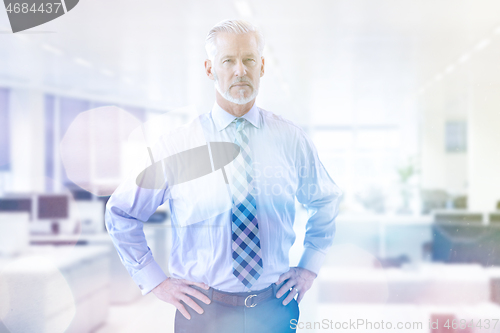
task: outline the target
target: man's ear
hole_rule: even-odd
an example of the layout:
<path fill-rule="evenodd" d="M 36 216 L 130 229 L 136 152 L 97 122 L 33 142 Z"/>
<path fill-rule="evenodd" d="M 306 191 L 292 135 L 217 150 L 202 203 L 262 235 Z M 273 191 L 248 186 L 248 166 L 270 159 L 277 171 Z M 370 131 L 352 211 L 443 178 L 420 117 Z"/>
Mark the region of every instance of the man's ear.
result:
<path fill-rule="evenodd" d="M 265 65 L 265 59 L 262 55 L 261 60 L 261 68 L 260 77 L 262 77 L 264 75 L 265 71 L 264 69 Z"/>
<path fill-rule="evenodd" d="M 205 66 L 205 71 L 208 77 L 212 80 L 214 80 L 214 77 L 212 71 L 212 63 L 210 59 L 206 59 L 204 64 Z"/>

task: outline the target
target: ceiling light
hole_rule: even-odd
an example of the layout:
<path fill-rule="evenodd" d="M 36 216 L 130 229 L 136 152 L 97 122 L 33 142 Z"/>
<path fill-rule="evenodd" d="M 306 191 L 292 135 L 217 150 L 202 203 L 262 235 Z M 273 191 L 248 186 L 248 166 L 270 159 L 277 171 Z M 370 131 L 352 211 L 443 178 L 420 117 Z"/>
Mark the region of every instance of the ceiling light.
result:
<path fill-rule="evenodd" d="M 114 76 L 114 73 L 111 71 L 107 69 L 101 69 L 100 73 L 101 72 L 104 75 L 110 77 Z"/>
<path fill-rule="evenodd" d="M 476 51 L 477 49 L 478 51 L 483 49 L 490 44 L 490 39 L 488 38 L 486 38 L 482 40 L 475 46 Z"/>
<path fill-rule="evenodd" d="M 42 43 L 42 48 L 47 51 L 53 54 L 58 56 L 62 56 L 64 53 L 64 52 L 57 48 L 49 44 L 44 43 L 43 45 Z"/>
<path fill-rule="evenodd" d="M 131 84 L 133 83 L 133 80 L 128 77 L 123 77 L 122 80 L 124 83 Z"/>
<path fill-rule="evenodd" d="M 467 61 L 469 59 L 470 55 L 469 53 L 466 53 L 462 55 L 458 60 L 459 63 L 463 63 Z"/>
<path fill-rule="evenodd" d="M 439 81 L 443 79 L 443 75 L 440 73 L 438 73 L 434 78 L 434 80 Z"/>
<path fill-rule="evenodd" d="M 452 63 L 451 65 L 447 66 L 446 70 L 445 68 L 446 73 L 450 73 L 454 71 L 455 67 Z"/>
<path fill-rule="evenodd" d="M 85 67 L 90 68 L 94 66 L 91 63 L 84 59 L 77 57 L 75 59 L 74 57 L 74 62 L 79 65 L 83 67 Z"/>

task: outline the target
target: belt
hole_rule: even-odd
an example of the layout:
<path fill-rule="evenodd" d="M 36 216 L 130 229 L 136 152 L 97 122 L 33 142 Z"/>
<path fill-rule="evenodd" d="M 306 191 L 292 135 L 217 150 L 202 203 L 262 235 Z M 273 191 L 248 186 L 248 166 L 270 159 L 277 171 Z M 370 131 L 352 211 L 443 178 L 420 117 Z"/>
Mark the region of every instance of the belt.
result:
<path fill-rule="evenodd" d="M 268 300 L 272 297 L 275 297 L 276 293 L 279 289 L 283 283 L 277 286 L 274 282 L 272 285 L 265 289 L 258 291 L 253 291 L 246 293 L 233 293 L 221 291 L 215 289 L 211 287 L 207 290 L 198 287 L 194 285 L 190 286 L 198 290 L 199 290 L 206 295 L 212 300 L 220 302 L 234 306 L 245 306 L 250 308 L 258 305 L 258 304 Z"/>

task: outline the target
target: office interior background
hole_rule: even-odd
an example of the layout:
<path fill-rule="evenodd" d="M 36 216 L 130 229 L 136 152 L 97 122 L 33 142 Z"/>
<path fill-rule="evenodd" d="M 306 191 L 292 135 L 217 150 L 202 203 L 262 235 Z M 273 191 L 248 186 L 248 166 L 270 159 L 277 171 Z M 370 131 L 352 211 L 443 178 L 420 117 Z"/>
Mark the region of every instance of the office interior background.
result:
<path fill-rule="evenodd" d="M 344 193 L 337 219 L 336 239 L 315 283 L 302 302 L 298 332 L 343 331 L 382 331 L 380 322 L 391 323 L 393 332 L 500 332 L 500 203 L 500 130 L 500 2 L 493 0 L 366 0 L 300 1 L 220 0 L 213 2 L 85 0 L 65 15 L 43 25 L 13 35 L 5 10 L 0 9 L 0 332 L 173 332 L 174 307 L 149 295 L 143 296 L 123 267 L 104 227 L 104 204 L 135 158 L 130 146 L 146 154 L 147 140 L 127 146 L 136 130 L 154 128 L 155 134 L 184 123 L 201 113 L 209 112 L 214 102 L 214 85 L 204 74 L 204 37 L 214 24 L 226 18 L 246 18 L 260 27 L 266 38 L 266 72 L 262 80 L 257 105 L 298 123 L 312 137 L 325 168 Z M 154 257 L 167 272 L 171 226 L 168 208 L 162 206 L 143 226 Z M 290 253 L 292 267 L 299 262 L 308 212 L 298 203 L 295 227 L 297 239 Z M 373 326 L 334 326 L 351 320 Z"/>

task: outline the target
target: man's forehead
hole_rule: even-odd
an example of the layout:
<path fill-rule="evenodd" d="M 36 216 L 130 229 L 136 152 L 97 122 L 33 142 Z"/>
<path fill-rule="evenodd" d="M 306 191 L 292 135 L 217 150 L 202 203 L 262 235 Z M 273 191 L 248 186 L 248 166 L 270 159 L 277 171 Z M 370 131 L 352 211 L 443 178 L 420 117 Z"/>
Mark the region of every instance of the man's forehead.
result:
<path fill-rule="evenodd" d="M 258 46 L 256 37 L 254 33 L 238 34 L 234 34 L 222 32 L 216 36 L 215 42 L 217 50 L 220 56 L 235 55 L 258 55 Z"/>
<path fill-rule="evenodd" d="M 240 56 L 247 57 L 255 57 L 258 55 L 258 51 L 252 52 L 251 51 L 247 52 L 239 52 L 238 50 L 234 50 L 232 51 L 228 50 L 226 51 L 222 51 L 218 52 L 218 56 L 221 58 L 234 57 Z"/>

